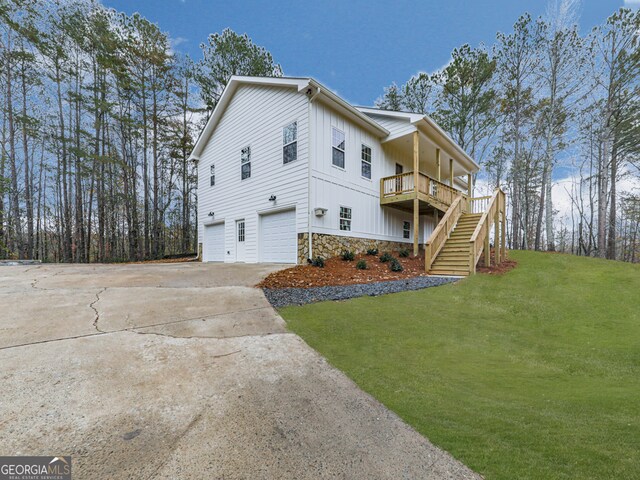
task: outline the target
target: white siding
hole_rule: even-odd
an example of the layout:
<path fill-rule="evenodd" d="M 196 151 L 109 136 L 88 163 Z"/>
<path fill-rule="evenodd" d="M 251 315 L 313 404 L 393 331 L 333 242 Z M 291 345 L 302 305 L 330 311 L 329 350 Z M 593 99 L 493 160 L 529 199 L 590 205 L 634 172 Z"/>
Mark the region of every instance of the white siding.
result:
<path fill-rule="evenodd" d="M 314 103 L 311 110 L 312 146 L 311 187 L 311 208 L 328 208 L 327 214 L 322 217 L 312 216 L 312 232 L 411 243 L 412 239 L 403 239 L 403 221 L 413 222 L 412 214 L 406 213 L 387 207 L 381 207 L 379 198 L 380 178 L 395 174 L 395 163 L 401 163 L 407 171 L 413 170 L 412 159 L 402 155 L 387 146 L 383 147 L 378 139 L 360 127 L 352 123 L 324 104 Z M 345 132 L 346 143 L 345 170 L 332 166 L 332 156 L 331 134 L 333 126 Z M 363 143 L 372 148 L 372 180 L 361 177 L 361 147 Z M 352 211 L 351 231 L 340 231 L 339 226 L 339 218 L 340 206 L 350 207 Z M 433 230 L 433 217 L 421 217 L 420 242 L 425 242 L 426 236 Z"/>
<path fill-rule="evenodd" d="M 202 153 L 199 165 L 198 198 L 199 230 L 199 241 L 202 242 L 203 230 L 202 222 L 212 210 L 215 214 L 214 220 L 225 220 L 225 261 L 235 261 L 235 220 L 244 218 L 246 231 L 246 262 L 259 262 L 258 233 L 259 214 L 289 206 L 296 208 L 296 233 L 308 231 L 308 101 L 305 95 L 292 88 L 273 87 L 254 85 L 241 85 L 232 99 Z M 286 165 L 282 163 L 282 128 L 293 121 L 297 121 L 298 157 L 296 161 Z M 240 152 L 242 148 L 251 145 L 251 178 L 241 181 Z M 215 163 L 216 175 L 216 186 L 210 187 L 209 171 L 211 163 Z M 277 197 L 276 203 L 268 201 L 271 194 Z"/>
<path fill-rule="evenodd" d="M 404 135 L 416 131 L 416 127 L 410 123 L 409 118 L 394 118 L 389 116 L 377 115 L 369 112 L 365 113 L 372 118 L 377 123 L 384 127 L 390 132 L 388 137 L 395 137 Z"/>

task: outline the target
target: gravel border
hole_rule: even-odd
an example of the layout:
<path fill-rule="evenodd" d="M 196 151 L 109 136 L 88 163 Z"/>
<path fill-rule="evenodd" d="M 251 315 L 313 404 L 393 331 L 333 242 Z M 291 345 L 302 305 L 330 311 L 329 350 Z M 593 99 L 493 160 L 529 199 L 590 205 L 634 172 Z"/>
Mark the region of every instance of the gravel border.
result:
<path fill-rule="evenodd" d="M 438 286 L 457 281 L 461 277 L 433 277 L 424 276 L 398 280 L 349 285 L 315 287 L 307 288 L 291 288 L 273 289 L 263 288 L 264 293 L 269 302 L 276 308 L 292 305 L 301 305 L 330 300 L 342 300 L 364 296 L 377 296 L 392 293 L 415 290 Z"/>

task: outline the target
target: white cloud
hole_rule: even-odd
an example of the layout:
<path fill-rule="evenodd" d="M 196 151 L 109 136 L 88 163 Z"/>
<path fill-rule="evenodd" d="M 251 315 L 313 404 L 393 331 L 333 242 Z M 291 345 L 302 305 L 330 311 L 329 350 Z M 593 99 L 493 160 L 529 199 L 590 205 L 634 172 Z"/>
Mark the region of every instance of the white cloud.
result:
<path fill-rule="evenodd" d="M 624 5 L 628 7 L 636 7 L 640 6 L 640 0 L 624 0 Z"/>

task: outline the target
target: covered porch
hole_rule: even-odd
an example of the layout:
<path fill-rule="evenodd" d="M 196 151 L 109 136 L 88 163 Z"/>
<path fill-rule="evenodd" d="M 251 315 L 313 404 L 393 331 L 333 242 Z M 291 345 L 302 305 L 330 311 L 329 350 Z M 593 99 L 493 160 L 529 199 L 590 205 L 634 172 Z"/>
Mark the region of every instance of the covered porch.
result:
<path fill-rule="evenodd" d="M 399 209 L 413 214 L 413 252 L 416 257 L 419 252 L 419 221 L 421 215 L 433 215 L 436 224 L 458 196 L 463 196 L 465 210 L 473 211 L 481 208 L 481 202 L 490 198 L 472 199 L 473 183 L 473 173 L 478 170 L 478 165 L 448 139 L 444 133 L 433 128 L 429 131 L 416 126 L 415 130 L 394 136 L 384 143 L 384 147 L 389 150 L 392 158 L 400 159 L 396 165 L 396 175 L 380 178 L 380 206 Z M 440 136 L 442 143 L 437 143 Z"/>

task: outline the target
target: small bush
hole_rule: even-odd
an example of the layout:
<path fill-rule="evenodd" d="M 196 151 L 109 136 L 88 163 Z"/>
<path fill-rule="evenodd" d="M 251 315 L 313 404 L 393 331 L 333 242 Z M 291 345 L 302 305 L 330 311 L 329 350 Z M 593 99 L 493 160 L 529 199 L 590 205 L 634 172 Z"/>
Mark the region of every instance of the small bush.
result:
<path fill-rule="evenodd" d="M 390 253 L 386 252 L 382 254 L 379 259 L 382 263 L 388 262 L 392 260 L 393 260 L 393 256 Z"/>
<path fill-rule="evenodd" d="M 353 261 L 355 257 L 354 252 L 352 251 L 345 250 L 344 252 L 343 250 L 341 257 L 343 261 Z"/>
<path fill-rule="evenodd" d="M 399 252 L 399 257 L 405 258 L 409 256 L 409 250 L 407 249 L 401 249 Z"/>
<path fill-rule="evenodd" d="M 358 261 L 356 265 L 356 268 L 360 270 L 366 270 L 368 267 L 366 261 L 363 259 L 362 259 Z"/>
<path fill-rule="evenodd" d="M 311 260 L 311 265 L 315 267 L 322 268 L 324 268 L 325 264 L 324 258 L 319 256 L 317 256 Z"/>
<path fill-rule="evenodd" d="M 376 256 L 378 253 L 378 249 L 376 248 L 371 248 L 366 251 L 366 254 L 372 256 Z"/>
<path fill-rule="evenodd" d="M 390 270 L 394 272 L 399 272 L 403 271 L 403 267 L 399 260 L 394 258 L 394 259 L 391 260 L 390 265 Z"/>

